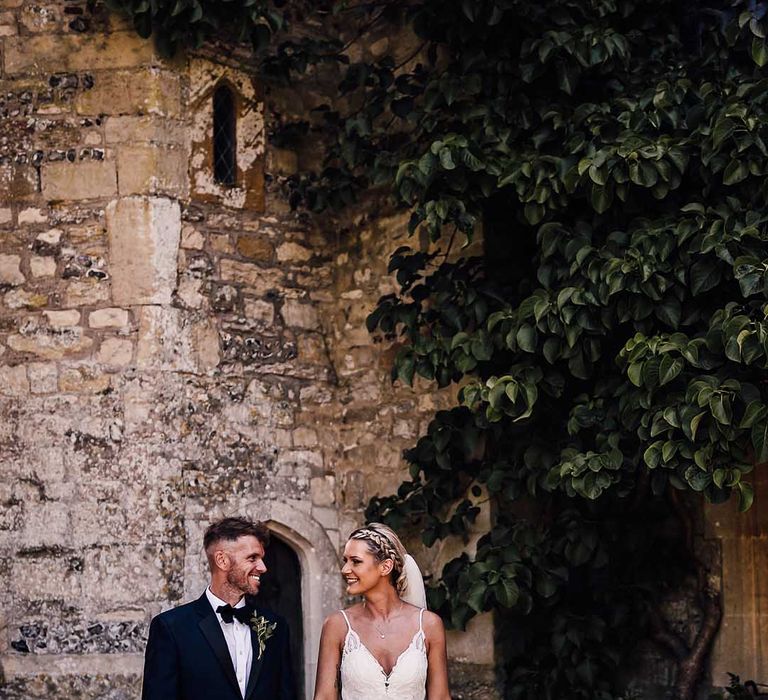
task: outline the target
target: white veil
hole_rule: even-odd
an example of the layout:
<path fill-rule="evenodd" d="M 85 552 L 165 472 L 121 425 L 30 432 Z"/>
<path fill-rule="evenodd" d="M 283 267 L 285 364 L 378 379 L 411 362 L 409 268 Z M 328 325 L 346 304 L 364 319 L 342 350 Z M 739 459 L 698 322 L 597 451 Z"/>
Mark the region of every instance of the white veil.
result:
<path fill-rule="evenodd" d="M 407 583 L 405 592 L 401 597 L 404 601 L 420 608 L 426 608 L 426 593 L 422 574 L 418 565 L 410 554 L 405 554 L 403 569 Z"/>

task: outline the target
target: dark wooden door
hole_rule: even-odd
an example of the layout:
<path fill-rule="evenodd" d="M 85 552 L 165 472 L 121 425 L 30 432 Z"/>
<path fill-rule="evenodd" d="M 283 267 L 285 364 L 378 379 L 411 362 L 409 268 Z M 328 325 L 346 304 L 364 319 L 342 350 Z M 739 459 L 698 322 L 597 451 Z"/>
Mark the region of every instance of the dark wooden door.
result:
<path fill-rule="evenodd" d="M 294 676 L 299 697 L 304 697 L 303 621 L 301 589 L 301 566 L 297 555 L 291 547 L 272 533 L 265 557 L 265 561 L 268 571 L 263 577 L 261 588 L 258 598 L 259 602 L 285 618 L 289 625 Z"/>

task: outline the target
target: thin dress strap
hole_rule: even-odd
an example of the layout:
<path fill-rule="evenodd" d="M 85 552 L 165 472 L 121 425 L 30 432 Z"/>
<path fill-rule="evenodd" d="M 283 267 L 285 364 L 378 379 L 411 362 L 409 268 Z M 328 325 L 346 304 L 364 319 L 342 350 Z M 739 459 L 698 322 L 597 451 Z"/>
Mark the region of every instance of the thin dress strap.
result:
<path fill-rule="evenodd" d="M 344 610 L 340 610 L 339 612 L 341 613 L 345 620 L 348 628 L 348 631 L 353 631 L 349 620 Z"/>
<path fill-rule="evenodd" d="M 421 608 L 420 610 L 419 625 L 419 632 L 423 633 L 423 627 L 422 623 L 423 615 L 425 608 Z"/>

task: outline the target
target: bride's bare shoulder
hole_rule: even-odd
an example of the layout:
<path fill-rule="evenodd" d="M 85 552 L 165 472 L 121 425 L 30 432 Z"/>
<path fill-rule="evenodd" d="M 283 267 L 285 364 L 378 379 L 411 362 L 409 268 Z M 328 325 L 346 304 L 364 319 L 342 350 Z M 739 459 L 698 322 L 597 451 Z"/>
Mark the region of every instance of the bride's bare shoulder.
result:
<path fill-rule="evenodd" d="M 335 638 L 342 638 L 346 635 L 347 629 L 347 624 L 341 611 L 337 611 L 327 616 L 323 625 L 323 634 Z"/>
<path fill-rule="evenodd" d="M 427 636 L 444 635 L 444 625 L 442 620 L 439 615 L 428 610 L 425 610 L 422 617 L 423 628 Z"/>

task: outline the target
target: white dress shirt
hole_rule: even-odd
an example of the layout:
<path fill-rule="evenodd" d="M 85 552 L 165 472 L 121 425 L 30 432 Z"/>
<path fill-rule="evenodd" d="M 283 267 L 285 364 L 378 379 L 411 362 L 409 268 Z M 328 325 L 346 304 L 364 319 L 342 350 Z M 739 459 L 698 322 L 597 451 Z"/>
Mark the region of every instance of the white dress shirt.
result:
<path fill-rule="evenodd" d="M 252 663 L 253 653 L 251 639 L 251 630 L 249 625 L 242 623 L 235 618 L 231 623 L 225 623 L 220 614 L 216 613 L 228 648 L 242 696 L 245 697 L 246 689 Z M 208 587 L 205 594 L 214 611 L 220 606 L 228 604 L 215 596 Z M 244 596 L 233 608 L 238 608 L 246 606 Z"/>

